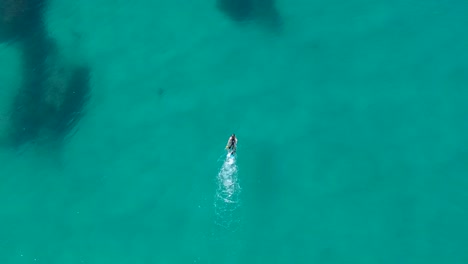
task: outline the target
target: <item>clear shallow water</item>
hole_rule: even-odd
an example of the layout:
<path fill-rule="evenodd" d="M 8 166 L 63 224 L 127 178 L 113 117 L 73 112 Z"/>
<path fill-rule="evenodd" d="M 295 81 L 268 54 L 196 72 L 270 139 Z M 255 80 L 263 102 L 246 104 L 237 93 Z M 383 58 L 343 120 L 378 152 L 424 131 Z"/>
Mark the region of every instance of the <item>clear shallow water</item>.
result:
<path fill-rule="evenodd" d="M 445 3 L 439 1 L 343 2 L 277 1 L 284 23 L 281 32 L 272 32 L 255 25 L 240 26 L 232 22 L 210 2 L 165 1 L 132 3 L 84 0 L 71 4 L 64 1 L 51 1 L 46 17 L 48 29 L 69 61 L 85 61 L 92 70 L 92 97 L 73 137 L 59 150 L 32 148 L 20 153 L 3 147 L 0 152 L 0 262 L 7 263 L 383 263 L 467 263 L 468 257 L 467 158 L 468 39 L 465 32 L 467 4 L 461 1 Z M 238 165 L 239 203 L 232 216 L 235 224 L 227 228 L 219 224 L 216 196 L 226 140 L 233 131 L 239 136 Z M 21 80 L 20 52 L 14 44 L 4 42 L 0 47 L 0 132 L 5 131 L 9 105 Z"/>

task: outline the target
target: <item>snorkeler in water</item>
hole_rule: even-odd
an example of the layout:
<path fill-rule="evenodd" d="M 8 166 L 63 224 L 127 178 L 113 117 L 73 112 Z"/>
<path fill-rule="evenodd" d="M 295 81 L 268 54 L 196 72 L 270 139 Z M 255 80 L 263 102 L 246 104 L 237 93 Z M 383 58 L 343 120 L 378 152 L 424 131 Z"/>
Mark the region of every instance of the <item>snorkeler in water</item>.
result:
<path fill-rule="evenodd" d="M 237 143 L 237 139 L 235 135 L 236 134 L 232 134 L 227 143 L 226 148 L 230 154 L 234 154 L 236 153 Z"/>

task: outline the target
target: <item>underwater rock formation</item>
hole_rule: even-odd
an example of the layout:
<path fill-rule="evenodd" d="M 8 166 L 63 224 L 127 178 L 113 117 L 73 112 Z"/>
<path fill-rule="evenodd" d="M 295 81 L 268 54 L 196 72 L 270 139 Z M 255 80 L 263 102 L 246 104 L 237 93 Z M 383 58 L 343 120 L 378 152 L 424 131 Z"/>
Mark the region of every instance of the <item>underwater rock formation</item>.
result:
<path fill-rule="evenodd" d="M 79 120 L 83 113 L 83 110 L 90 95 L 89 78 L 90 80 L 90 70 L 86 67 L 74 67 L 66 65 L 53 50 L 47 50 L 48 57 L 39 62 L 38 59 L 43 56 L 43 52 L 37 52 L 36 55 L 29 54 L 25 54 L 23 70 L 23 85 L 17 94 L 12 106 L 11 115 L 10 119 L 11 123 L 9 139 L 14 146 L 18 146 L 28 142 L 58 141 L 63 139 Z M 36 52 L 33 48 L 29 48 L 28 51 L 32 52 Z"/>
<path fill-rule="evenodd" d="M 49 36 L 43 21 L 43 14 L 45 7 L 45 0 L 0 0 L 0 12 L 1 16 L 0 29 L 0 41 L 9 41 L 13 43 L 20 49 L 22 57 L 22 84 L 12 104 L 7 138 L 10 144 L 16 148 L 26 143 L 51 141 L 55 142 L 60 141 L 70 132 L 79 120 L 90 95 L 90 70 L 86 67 L 76 67 L 68 64 L 64 61 L 54 40 Z"/>
<path fill-rule="evenodd" d="M 232 20 L 238 23 L 253 23 L 251 22 L 259 23 L 274 29 L 277 30 L 281 27 L 282 21 L 278 10 L 276 6 L 275 0 L 217 0 L 217 8 Z"/>
<path fill-rule="evenodd" d="M 43 19 L 43 13 L 46 5 L 45 0 L 0 0 L 0 41 L 12 41 L 10 40 L 33 35 L 35 31 L 46 31 L 43 29 L 38 29 L 44 26 Z"/>

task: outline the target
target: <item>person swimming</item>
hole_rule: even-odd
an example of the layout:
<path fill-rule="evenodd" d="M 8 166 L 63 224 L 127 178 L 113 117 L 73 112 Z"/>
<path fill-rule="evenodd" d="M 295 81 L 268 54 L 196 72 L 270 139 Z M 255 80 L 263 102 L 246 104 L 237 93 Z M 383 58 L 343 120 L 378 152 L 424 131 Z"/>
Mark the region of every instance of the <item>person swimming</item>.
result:
<path fill-rule="evenodd" d="M 237 139 L 234 133 L 230 137 L 226 146 L 226 148 L 230 154 L 234 154 L 236 153 L 237 143 Z"/>

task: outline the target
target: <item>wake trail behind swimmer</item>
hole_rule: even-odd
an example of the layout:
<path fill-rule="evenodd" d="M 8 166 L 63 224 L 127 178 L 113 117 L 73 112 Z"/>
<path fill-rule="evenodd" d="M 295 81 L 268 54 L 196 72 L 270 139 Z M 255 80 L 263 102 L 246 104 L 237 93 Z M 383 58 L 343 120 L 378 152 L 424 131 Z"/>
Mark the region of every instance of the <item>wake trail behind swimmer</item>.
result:
<path fill-rule="evenodd" d="M 217 224 L 228 228 L 233 222 L 237 222 L 234 214 L 233 213 L 235 209 L 239 206 L 239 200 L 240 186 L 238 182 L 238 176 L 237 174 L 238 170 L 236 162 L 236 157 L 237 139 L 234 133 L 232 134 L 226 146 L 227 154 L 222 166 L 219 171 L 217 177 L 217 188 L 215 204 L 217 218 Z"/>

